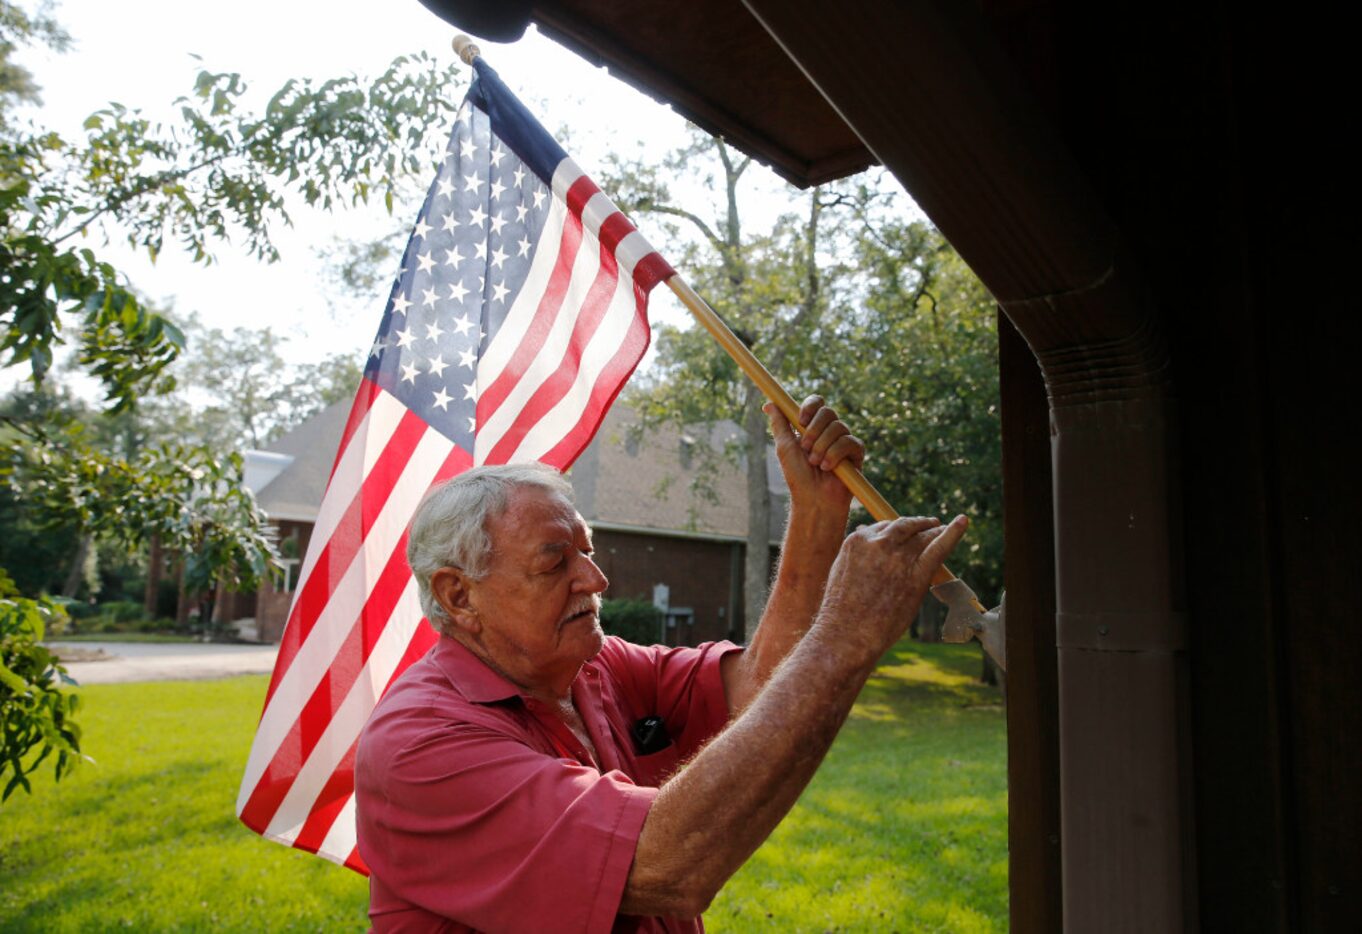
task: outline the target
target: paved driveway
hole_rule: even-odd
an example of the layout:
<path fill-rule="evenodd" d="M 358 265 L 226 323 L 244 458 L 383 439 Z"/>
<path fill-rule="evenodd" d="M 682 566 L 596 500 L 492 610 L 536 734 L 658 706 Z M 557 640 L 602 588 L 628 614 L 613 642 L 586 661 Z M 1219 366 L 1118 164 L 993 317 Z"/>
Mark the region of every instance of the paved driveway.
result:
<path fill-rule="evenodd" d="M 189 643 L 94 642 L 66 643 L 54 641 L 47 645 L 58 652 L 63 648 L 102 652 L 107 657 L 91 661 L 72 661 L 65 664 L 71 676 L 82 684 L 169 680 L 193 680 L 272 671 L 278 646 Z"/>

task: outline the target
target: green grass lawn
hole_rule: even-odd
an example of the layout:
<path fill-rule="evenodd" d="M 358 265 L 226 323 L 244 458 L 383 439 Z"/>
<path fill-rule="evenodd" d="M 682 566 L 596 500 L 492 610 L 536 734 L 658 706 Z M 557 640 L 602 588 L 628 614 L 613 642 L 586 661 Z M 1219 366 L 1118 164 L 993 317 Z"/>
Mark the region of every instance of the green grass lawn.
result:
<path fill-rule="evenodd" d="M 368 888 L 363 878 L 315 857 L 262 841 L 235 821 L 233 803 L 267 680 L 259 676 L 210 681 L 88 686 L 82 715 L 85 750 L 97 760 L 56 785 L 45 775 L 34 782 L 34 796 L 17 793 L 0 810 L 0 931 L 181 930 L 364 930 Z M 870 684 L 815 781 L 790 816 L 721 894 L 705 917 L 711 932 L 752 930 L 1003 931 L 1007 923 L 1005 750 L 999 694 L 972 681 L 979 668 L 977 649 L 902 643 Z"/>
<path fill-rule="evenodd" d="M 110 633 L 64 633 L 48 641 L 50 645 L 58 645 L 62 643 L 107 642 L 168 643 L 202 643 L 203 640 L 191 635 L 154 632 L 114 632 Z"/>

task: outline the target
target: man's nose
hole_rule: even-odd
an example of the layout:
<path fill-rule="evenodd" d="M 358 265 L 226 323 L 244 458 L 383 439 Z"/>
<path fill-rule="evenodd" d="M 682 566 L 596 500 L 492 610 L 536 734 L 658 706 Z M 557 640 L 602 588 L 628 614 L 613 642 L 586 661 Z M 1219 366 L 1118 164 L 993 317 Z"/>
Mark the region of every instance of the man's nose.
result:
<path fill-rule="evenodd" d="M 607 589 L 609 582 L 604 574 L 589 555 L 582 554 L 578 574 L 578 587 L 582 592 L 591 593 L 600 593 Z"/>

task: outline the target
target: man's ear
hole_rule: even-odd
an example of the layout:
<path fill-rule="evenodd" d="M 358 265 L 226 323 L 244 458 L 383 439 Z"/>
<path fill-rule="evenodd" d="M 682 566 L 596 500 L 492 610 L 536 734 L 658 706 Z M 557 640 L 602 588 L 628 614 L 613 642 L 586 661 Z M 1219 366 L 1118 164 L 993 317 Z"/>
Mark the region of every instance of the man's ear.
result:
<path fill-rule="evenodd" d="M 433 572 L 430 579 L 431 594 L 445 612 L 450 625 L 469 634 L 477 634 L 482 627 L 476 610 L 470 604 L 470 587 L 474 582 L 460 568 L 444 567 Z"/>

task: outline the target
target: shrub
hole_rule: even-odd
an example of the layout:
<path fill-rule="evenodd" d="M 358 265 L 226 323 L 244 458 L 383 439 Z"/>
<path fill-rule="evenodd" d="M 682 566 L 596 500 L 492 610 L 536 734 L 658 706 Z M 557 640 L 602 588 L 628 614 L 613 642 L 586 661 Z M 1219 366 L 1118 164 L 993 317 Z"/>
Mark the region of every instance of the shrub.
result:
<path fill-rule="evenodd" d="M 100 604 L 100 614 L 117 623 L 140 622 L 145 616 L 143 604 L 136 601 L 124 600 L 110 601 Z"/>
<path fill-rule="evenodd" d="M 637 644 L 650 645 L 657 643 L 662 619 L 661 611 L 650 602 L 643 599 L 607 599 L 602 601 L 600 616 L 602 627 L 606 633 L 615 635 Z"/>
<path fill-rule="evenodd" d="M 66 616 L 62 608 L 44 597 L 36 600 L 19 597 L 10 576 L 0 570 L 0 785 L 0 803 L 19 787 L 31 793 L 28 777 L 55 751 L 55 778 L 59 780 L 79 759 L 79 729 L 71 718 L 79 704 L 79 695 L 61 690 L 61 682 L 72 683 L 54 655 L 41 645 L 49 621 Z"/>

